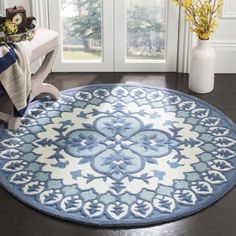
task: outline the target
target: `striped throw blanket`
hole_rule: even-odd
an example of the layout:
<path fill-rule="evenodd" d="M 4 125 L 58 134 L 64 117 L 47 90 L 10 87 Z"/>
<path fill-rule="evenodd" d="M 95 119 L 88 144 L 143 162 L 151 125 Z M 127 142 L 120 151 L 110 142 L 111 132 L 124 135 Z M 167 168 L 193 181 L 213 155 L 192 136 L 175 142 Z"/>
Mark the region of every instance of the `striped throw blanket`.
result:
<path fill-rule="evenodd" d="M 5 90 L 13 103 L 15 108 L 14 111 L 14 115 L 17 117 L 22 117 L 24 114 L 27 108 L 29 100 L 29 96 L 31 87 L 31 77 L 30 64 L 31 50 L 30 45 L 28 41 L 17 43 L 9 45 L 0 46 L 0 81 Z"/>

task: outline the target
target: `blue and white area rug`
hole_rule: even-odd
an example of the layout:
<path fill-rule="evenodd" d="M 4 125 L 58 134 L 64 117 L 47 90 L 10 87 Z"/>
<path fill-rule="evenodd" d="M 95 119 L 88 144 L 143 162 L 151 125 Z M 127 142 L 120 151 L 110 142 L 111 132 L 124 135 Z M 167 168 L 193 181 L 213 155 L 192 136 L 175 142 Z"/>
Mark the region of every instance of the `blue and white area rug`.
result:
<path fill-rule="evenodd" d="M 23 202 L 47 214 L 64 219 L 82 223 L 103 226 L 138 226 L 154 224 L 175 220 L 202 210 L 217 201 L 233 188 L 236 182 L 236 125 L 219 111 L 207 103 L 179 92 L 154 87 L 119 84 L 121 85 L 95 85 L 82 87 L 62 92 L 62 100 L 54 102 L 47 98 L 33 104 L 27 114 L 22 120 L 22 126 L 15 132 L 8 131 L 2 125 L 0 135 L 0 182 L 10 193 Z"/>

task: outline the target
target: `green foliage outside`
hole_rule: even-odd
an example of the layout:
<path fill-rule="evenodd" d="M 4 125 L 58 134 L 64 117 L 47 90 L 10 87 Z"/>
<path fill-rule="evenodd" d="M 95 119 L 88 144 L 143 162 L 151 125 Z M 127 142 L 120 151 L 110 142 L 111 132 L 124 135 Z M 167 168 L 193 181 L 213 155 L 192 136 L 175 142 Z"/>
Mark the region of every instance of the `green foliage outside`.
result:
<path fill-rule="evenodd" d="M 64 49 L 64 59 L 67 60 L 101 60 L 101 51 L 91 50 L 93 49 L 87 50 L 70 50 L 66 49 L 65 51 Z"/>
<path fill-rule="evenodd" d="M 69 34 L 69 36 L 67 33 L 67 37 L 70 37 L 80 39 L 80 43 L 82 43 L 84 47 L 85 50 L 90 49 L 91 45 L 90 40 L 91 40 L 95 41 L 97 45 L 101 46 L 101 31 L 102 33 L 101 24 L 102 14 L 101 1 L 99 0 L 74 0 L 66 1 L 68 0 L 63 0 L 62 3 L 62 7 L 64 8 L 70 6 L 71 6 L 75 7 L 77 12 L 77 16 L 72 17 L 68 20 L 67 25 L 63 26 L 70 29 Z"/>
<path fill-rule="evenodd" d="M 128 50 L 127 54 L 129 59 L 164 59 L 165 41 L 165 0 L 128 0 L 127 22 L 128 38 Z M 79 60 L 101 59 L 102 17 L 102 0 L 62 0 L 62 8 L 71 7 L 76 10 L 76 16 L 68 17 L 63 20 L 64 36 L 64 45 L 79 45 L 76 51 L 68 47 L 64 50 L 65 54 L 65 58 L 75 58 L 73 60 Z"/>

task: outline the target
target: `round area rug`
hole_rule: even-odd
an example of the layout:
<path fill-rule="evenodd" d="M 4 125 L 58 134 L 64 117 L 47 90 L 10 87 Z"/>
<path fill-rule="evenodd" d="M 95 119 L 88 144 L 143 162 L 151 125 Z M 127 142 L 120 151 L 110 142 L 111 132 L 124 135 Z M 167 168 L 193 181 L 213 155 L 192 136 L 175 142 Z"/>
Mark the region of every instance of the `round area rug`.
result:
<path fill-rule="evenodd" d="M 62 92 L 62 97 L 58 102 L 54 102 L 48 97 L 32 104 L 26 115 L 22 120 L 22 126 L 15 132 L 9 131 L 2 126 L 0 132 L 0 182 L 10 193 L 23 202 L 45 213 L 64 219 L 82 223 L 103 226 L 137 226 L 155 224 L 175 220 L 199 211 L 217 201 L 233 188 L 236 182 L 236 129 L 235 124 L 219 111 L 203 101 L 175 91 L 153 87 L 121 84 L 114 85 L 94 85 L 82 87 Z"/>

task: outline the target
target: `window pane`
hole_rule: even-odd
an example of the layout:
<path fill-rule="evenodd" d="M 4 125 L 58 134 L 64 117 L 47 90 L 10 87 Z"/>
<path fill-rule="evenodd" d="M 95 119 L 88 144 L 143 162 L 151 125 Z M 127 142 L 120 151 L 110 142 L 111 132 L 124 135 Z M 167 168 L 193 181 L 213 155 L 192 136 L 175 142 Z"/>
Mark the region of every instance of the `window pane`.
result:
<path fill-rule="evenodd" d="M 61 3 L 62 11 L 63 33 L 63 60 L 95 60 L 102 61 L 102 0 L 62 0 Z"/>
<path fill-rule="evenodd" d="M 166 25 L 167 19 L 167 7 L 168 1 L 164 0 L 127 0 L 127 60 L 164 60 L 166 56 L 165 57 L 166 47 L 166 33 L 167 29 Z"/>

